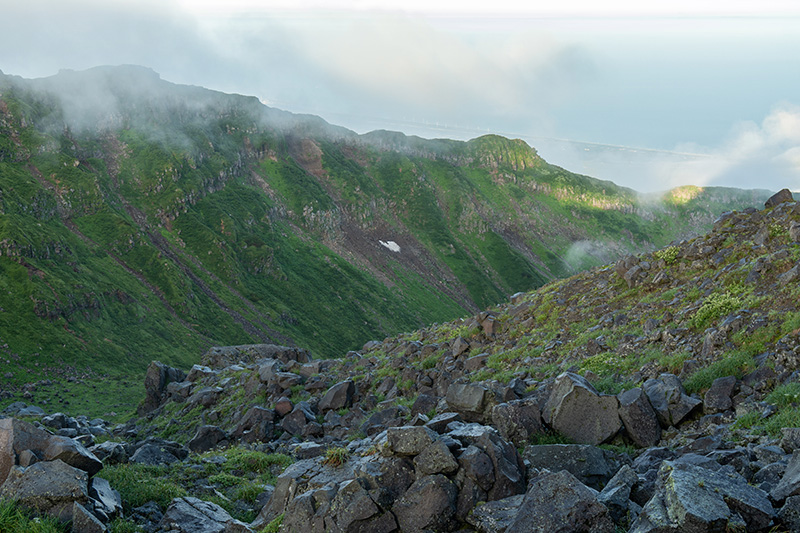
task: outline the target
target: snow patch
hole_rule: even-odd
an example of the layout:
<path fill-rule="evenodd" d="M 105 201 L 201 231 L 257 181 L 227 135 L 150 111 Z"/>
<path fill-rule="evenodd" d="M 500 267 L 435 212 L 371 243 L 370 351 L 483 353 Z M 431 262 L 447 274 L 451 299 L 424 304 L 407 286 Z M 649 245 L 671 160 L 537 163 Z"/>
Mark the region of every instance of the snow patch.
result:
<path fill-rule="evenodd" d="M 397 253 L 399 253 L 401 250 L 400 246 L 397 243 L 393 241 L 385 241 L 379 240 L 379 243 L 391 251 Z"/>

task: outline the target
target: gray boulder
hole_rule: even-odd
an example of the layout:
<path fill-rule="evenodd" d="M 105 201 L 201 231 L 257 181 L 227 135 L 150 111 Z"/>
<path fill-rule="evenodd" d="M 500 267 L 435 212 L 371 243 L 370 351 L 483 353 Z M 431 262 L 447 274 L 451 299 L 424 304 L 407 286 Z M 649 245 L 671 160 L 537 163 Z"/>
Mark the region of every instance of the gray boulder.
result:
<path fill-rule="evenodd" d="M 159 524 L 160 530 L 169 531 L 175 533 L 252 533 L 251 529 L 246 524 L 234 519 L 221 507 L 216 504 L 191 497 L 184 497 L 173 499 Z"/>
<path fill-rule="evenodd" d="M 352 406 L 353 397 L 355 393 L 355 386 L 352 381 L 348 380 L 336 384 L 329 388 L 325 395 L 321 399 L 317 409 L 323 412 L 330 410 L 336 410 Z"/>
<path fill-rule="evenodd" d="M 122 501 L 120 493 L 112 488 L 109 482 L 102 478 L 96 477 L 91 480 L 89 488 L 89 495 L 94 501 L 95 508 L 100 511 L 108 518 L 113 518 L 121 514 L 123 510 Z"/>
<path fill-rule="evenodd" d="M 494 475 L 494 479 L 490 488 L 486 489 L 487 494 L 486 501 L 497 500 L 525 492 L 525 466 L 516 448 L 511 444 L 501 438 L 497 431 L 490 427 L 476 424 L 466 424 L 452 431 L 447 435 L 460 442 L 463 447 L 473 446 L 488 456 L 492 464 Z"/>
<path fill-rule="evenodd" d="M 441 440 L 436 440 L 423 449 L 420 454 L 415 457 L 413 461 L 416 469 L 420 477 L 433 474 L 451 474 L 458 470 L 459 464 L 455 459 L 446 444 Z"/>
<path fill-rule="evenodd" d="M 466 521 L 476 529 L 479 533 L 505 533 L 517 514 L 525 496 L 521 494 L 502 499 L 477 505 L 471 513 L 467 516 Z"/>
<path fill-rule="evenodd" d="M 145 444 L 137 449 L 129 461 L 135 463 L 154 466 L 161 465 L 169 465 L 180 461 L 171 451 L 164 447 L 153 444 Z"/>
<path fill-rule="evenodd" d="M 306 426 L 310 422 L 315 422 L 316 418 L 310 406 L 307 402 L 302 401 L 295 405 L 293 409 L 289 414 L 285 416 L 281 422 L 281 426 L 283 430 L 292 435 L 301 435 Z"/>
<path fill-rule="evenodd" d="M 73 503 L 85 504 L 89 503 L 88 484 L 88 476 L 86 472 L 71 466 L 60 460 L 40 462 L 26 468 L 12 467 L 6 480 L 0 488 L 0 496 L 17 501 L 22 506 L 57 518 L 63 521 L 72 520 Z"/>
<path fill-rule="evenodd" d="M 647 397 L 641 388 L 634 388 L 618 395 L 619 407 L 619 416 L 624 426 L 625 432 L 638 447 L 646 448 L 657 445 L 661 437 L 661 428 L 657 417 Z"/>
<path fill-rule="evenodd" d="M 770 496 L 774 502 L 781 503 L 791 496 L 796 496 L 800 495 L 800 449 L 795 449 L 787 465 L 785 473 L 776 487 L 771 491 Z"/>
<path fill-rule="evenodd" d="M 538 402 L 533 399 L 511 401 L 497 405 L 492 410 L 492 423 L 498 430 L 503 438 L 512 442 L 516 445 L 520 446 L 528 442 L 532 436 L 543 432 Z"/>
<path fill-rule="evenodd" d="M 202 453 L 212 449 L 219 445 L 224 444 L 228 442 L 228 435 L 220 427 L 209 425 L 205 425 L 198 428 L 193 438 L 188 442 L 187 447 L 193 452 L 198 453 Z"/>
<path fill-rule="evenodd" d="M 659 533 L 673 531 L 685 531 L 710 532 L 732 530 L 739 528 L 754 531 L 766 530 L 771 524 L 774 512 L 765 492 L 748 484 L 746 480 L 729 467 L 712 470 L 686 462 L 681 463 L 665 461 L 659 471 L 659 486 L 654 496 L 647 502 L 631 528 L 631 533 Z"/>
<path fill-rule="evenodd" d="M 412 456 L 420 454 L 426 448 L 436 440 L 438 436 L 435 432 L 423 426 L 401 426 L 387 429 L 387 434 L 388 446 L 395 454 L 400 455 Z"/>
<path fill-rule="evenodd" d="M 458 493 L 456 486 L 446 477 L 440 474 L 426 476 L 414 482 L 405 493 L 392 505 L 392 510 L 397 519 L 401 531 L 422 531 L 426 530 L 441 531 L 448 531 L 455 528 L 454 520 Z"/>
<path fill-rule="evenodd" d="M 775 207 L 781 204 L 786 202 L 790 202 L 794 201 L 791 191 L 788 189 L 783 189 L 776 193 L 769 198 L 765 203 L 765 208 L 770 208 Z"/>
<path fill-rule="evenodd" d="M 703 402 L 703 411 L 707 414 L 713 414 L 723 412 L 731 409 L 733 405 L 732 398 L 736 384 L 736 378 L 733 376 L 728 376 L 715 379 L 705 395 Z"/>
<path fill-rule="evenodd" d="M 66 437 L 56 436 L 51 436 L 43 453 L 43 457 L 45 461 L 61 460 L 74 467 L 82 470 L 93 476 L 102 469 L 102 462 L 81 444 L 75 440 Z"/>
<path fill-rule="evenodd" d="M 622 466 L 630 463 L 630 459 L 623 455 L 589 445 L 573 445 L 557 444 L 550 445 L 527 446 L 523 452 L 523 458 L 530 468 L 537 469 L 547 469 L 553 471 L 565 470 L 569 472 L 586 485 L 598 490 L 609 482 Z"/>
<path fill-rule="evenodd" d="M 638 481 L 638 477 L 635 471 L 628 465 L 623 465 L 617 472 L 611 480 L 603 488 L 598 497 L 598 501 L 607 507 L 611 515 L 612 520 L 617 523 L 621 522 L 629 513 L 631 505 L 630 497 L 632 488 Z"/>
<path fill-rule="evenodd" d="M 663 373 L 657 378 L 648 379 L 643 386 L 645 392 L 661 424 L 665 428 L 678 425 L 682 421 L 689 416 L 692 411 L 702 404 L 701 400 L 688 396 L 679 378 L 673 374 Z"/>
<path fill-rule="evenodd" d="M 157 361 L 152 361 L 147 369 L 144 382 L 146 396 L 144 401 L 137 410 L 138 414 L 142 416 L 152 411 L 161 405 L 165 399 L 165 394 L 167 385 L 172 382 L 181 382 L 185 380 L 186 374 L 181 370 L 167 366 Z"/>
<path fill-rule="evenodd" d="M 251 443 L 259 441 L 266 441 L 271 440 L 274 430 L 274 424 L 276 416 L 276 411 L 258 406 L 252 406 L 241 418 L 231 435 L 235 439 L 239 438 Z"/>
<path fill-rule="evenodd" d="M 783 506 L 777 514 L 777 517 L 784 528 L 788 531 L 800 531 L 800 496 L 792 496 L 787 498 Z"/>
<path fill-rule="evenodd" d="M 106 526 L 85 507 L 81 504 L 77 502 L 73 502 L 71 531 L 74 533 L 105 533 L 107 530 Z"/>
<path fill-rule="evenodd" d="M 447 405 L 453 410 L 459 413 L 468 421 L 480 421 L 482 420 L 488 399 L 489 393 L 488 389 L 480 385 L 470 383 L 462 384 L 450 384 L 447 390 L 446 399 Z"/>
<path fill-rule="evenodd" d="M 574 533 L 578 532 L 611 533 L 615 532 L 615 526 L 606 507 L 597 501 L 597 492 L 587 487 L 567 471 L 563 470 L 559 472 L 543 474 L 532 482 L 514 519 L 507 528 L 508 532 L 521 533 Z"/>
<path fill-rule="evenodd" d="M 542 414 L 544 419 L 553 429 L 579 443 L 590 444 L 599 444 L 614 437 L 622 427 L 618 412 L 618 401 L 615 396 L 600 395 L 586 379 L 579 375 L 567 371 L 556 378 Z"/>

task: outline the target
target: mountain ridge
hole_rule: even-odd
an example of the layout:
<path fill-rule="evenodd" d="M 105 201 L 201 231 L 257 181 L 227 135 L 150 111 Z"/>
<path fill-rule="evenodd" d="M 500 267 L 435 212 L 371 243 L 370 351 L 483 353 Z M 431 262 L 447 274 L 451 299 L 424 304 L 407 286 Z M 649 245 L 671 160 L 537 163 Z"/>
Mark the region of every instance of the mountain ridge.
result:
<path fill-rule="evenodd" d="M 5 289 L 0 295 L 0 335 L 8 353 L 0 371 L 14 373 L 7 392 L 16 397 L 31 380 L 19 373 L 22 368 L 46 382 L 57 367 L 74 367 L 73 376 L 104 374 L 118 388 L 126 372 L 141 372 L 154 353 L 170 364 L 188 364 L 210 345 L 272 341 L 299 344 L 322 356 L 338 355 L 374 336 L 404 331 L 479 310 L 516 292 L 641 249 L 649 249 L 705 227 L 722 211 L 754 204 L 768 196 L 767 192 L 692 188 L 659 204 L 643 200 L 632 191 L 548 165 L 525 142 L 489 135 L 471 141 L 427 140 L 381 131 L 361 136 L 312 116 L 300 116 L 263 106 L 256 98 L 172 84 L 142 67 L 104 67 L 31 81 L 7 75 L 0 76 L 0 175 L 3 191 L 0 236 Z M 43 395 L 44 401 L 67 401 L 61 395 Z"/>

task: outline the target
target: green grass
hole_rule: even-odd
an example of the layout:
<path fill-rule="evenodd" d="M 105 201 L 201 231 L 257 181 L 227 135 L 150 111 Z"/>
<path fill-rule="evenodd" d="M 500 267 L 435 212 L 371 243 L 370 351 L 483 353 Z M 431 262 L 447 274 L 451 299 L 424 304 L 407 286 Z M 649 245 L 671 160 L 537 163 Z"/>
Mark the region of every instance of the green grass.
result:
<path fill-rule="evenodd" d="M 726 354 L 706 367 L 697 371 L 682 383 L 689 394 L 709 389 L 715 379 L 728 376 L 733 376 L 740 378 L 747 373 L 755 369 L 755 363 L 752 355 L 745 351 L 734 351 Z"/>
<path fill-rule="evenodd" d="M 108 465 L 97 476 L 109 481 L 112 487 L 120 493 L 126 510 L 141 506 L 150 501 L 155 501 L 162 509 L 166 509 L 172 499 L 189 495 L 185 488 L 177 481 L 170 478 L 170 468 L 161 466 L 150 466 L 131 463 L 119 465 Z"/>
<path fill-rule="evenodd" d="M 0 500 L 0 531 L 7 533 L 67 533 L 67 528 L 56 519 L 51 517 L 39 517 L 23 509 L 15 501 L 4 498 Z"/>

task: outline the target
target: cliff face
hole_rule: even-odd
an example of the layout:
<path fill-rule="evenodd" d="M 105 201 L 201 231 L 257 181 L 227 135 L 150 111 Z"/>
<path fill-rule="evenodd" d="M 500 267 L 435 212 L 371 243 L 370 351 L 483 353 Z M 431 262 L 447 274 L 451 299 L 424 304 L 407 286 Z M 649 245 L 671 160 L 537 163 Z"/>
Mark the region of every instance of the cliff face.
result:
<path fill-rule="evenodd" d="M 265 107 L 253 98 L 170 84 L 145 68 L 118 67 L 67 73 L 36 81 L 0 75 L 0 264 L 4 286 L 0 294 L 0 341 L 6 345 L 6 370 L 16 375 L 6 388 L 21 386 L 19 360 L 38 362 L 33 371 L 46 380 L 56 368 L 115 374 L 139 370 L 154 357 L 175 364 L 188 364 L 209 345 L 272 342 L 310 347 L 318 357 L 339 355 L 369 339 L 474 312 L 519 291 L 533 289 L 553 279 L 700 231 L 723 211 L 761 202 L 767 193 L 726 190 L 701 190 L 643 202 L 634 192 L 549 165 L 522 141 L 486 136 L 469 142 L 429 141 L 381 131 L 360 136 L 311 116 L 298 116 Z"/>

